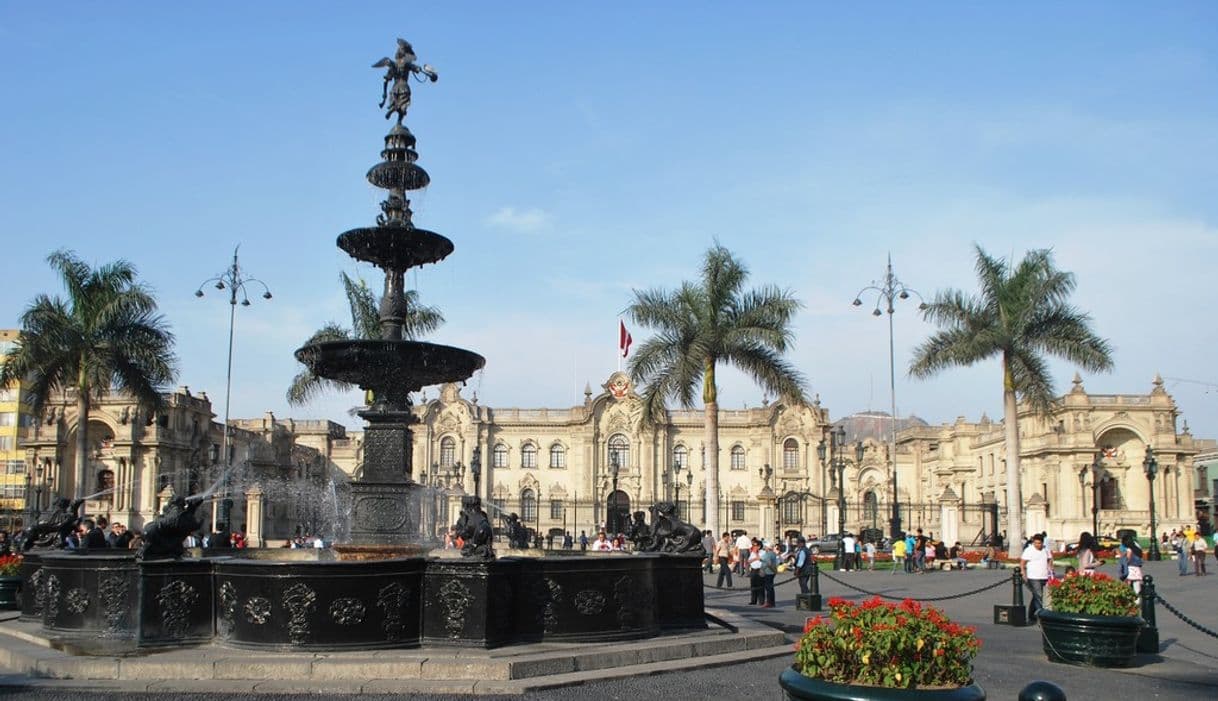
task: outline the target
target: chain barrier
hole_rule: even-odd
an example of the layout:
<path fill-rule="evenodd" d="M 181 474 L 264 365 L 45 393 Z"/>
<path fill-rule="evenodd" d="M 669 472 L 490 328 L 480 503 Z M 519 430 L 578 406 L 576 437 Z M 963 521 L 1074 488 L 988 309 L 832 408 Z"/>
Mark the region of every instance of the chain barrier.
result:
<path fill-rule="evenodd" d="M 1161 604 L 1178 618 L 1186 624 L 1211 637 L 1218 638 L 1218 633 L 1203 626 L 1190 619 L 1184 614 L 1173 606 L 1160 596 L 1156 594 L 1155 598 L 1157 602 Z"/>
<path fill-rule="evenodd" d="M 910 596 L 897 597 L 866 590 L 843 581 L 823 571 L 819 575 L 847 588 L 868 595 L 895 601 L 902 601 L 906 599 L 922 602 L 935 602 L 962 598 L 985 592 L 1005 584 L 1009 584 L 1011 580 L 1006 577 L 978 589 L 951 595 L 921 598 Z"/>
<path fill-rule="evenodd" d="M 912 599 L 916 601 L 927 602 L 943 601 L 966 597 L 985 592 L 1010 582 L 1010 578 L 1004 578 L 978 589 L 957 594 L 938 597 L 920 598 L 909 596 L 896 597 L 866 590 L 847 583 L 833 576 L 822 570 L 819 574 L 846 588 L 868 595 L 895 601 L 902 601 L 906 599 Z M 704 584 L 704 588 L 725 591 L 749 591 L 751 587 L 747 586 L 748 575 L 732 575 L 745 580 L 747 585 L 741 587 L 721 587 L 716 585 Z M 778 587 L 798 580 L 797 575 L 781 581 L 776 581 L 774 587 Z"/>
<path fill-rule="evenodd" d="M 751 589 L 748 585 L 749 575 L 739 575 L 733 572 L 733 578 L 740 579 L 747 583 L 742 587 L 723 587 L 716 585 L 711 585 L 704 582 L 704 589 L 714 589 L 722 591 L 747 591 Z M 798 577 L 794 576 L 781 581 L 775 581 L 774 586 L 777 587 L 793 582 L 797 581 Z M 707 574 L 713 574 L 717 575 L 717 573 L 704 573 Z"/>

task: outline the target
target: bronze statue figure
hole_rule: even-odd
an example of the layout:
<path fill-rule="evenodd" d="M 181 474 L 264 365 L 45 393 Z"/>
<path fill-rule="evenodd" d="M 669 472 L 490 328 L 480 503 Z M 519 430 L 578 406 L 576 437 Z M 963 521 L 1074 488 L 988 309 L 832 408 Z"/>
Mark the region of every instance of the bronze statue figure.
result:
<path fill-rule="evenodd" d="M 466 496 L 461 499 L 462 510 L 459 518 L 455 526 L 455 531 L 464 541 L 462 552 L 463 557 L 476 557 L 489 560 L 494 558 L 492 543 L 493 532 L 485 511 L 482 510 L 480 497 L 474 496 Z"/>
<path fill-rule="evenodd" d="M 179 497 L 172 498 L 165 506 L 163 513 L 150 523 L 145 530 L 143 543 L 137 554 L 138 559 L 170 558 L 179 559 L 185 554 L 184 540 L 190 534 L 201 529 L 202 523 L 194 514 L 203 501 L 203 496 Z"/>
<path fill-rule="evenodd" d="M 383 84 L 382 99 L 378 106 L 383 108 L 388 107 L 385 118 L 387 119 L 396 112 L 398 115 L 396 123 L 401 124 L 411 103 L 411 91 L 409 80 L 411 76 L 423 76 L 432 82 L 438 80 L 438 73 L 428 64 L 420 66 L 415 63 L 416 56 L 411 45 L 399 37 L 398 46 L 394 59 L 386 57 L 373 64 L 374 68 L 387 68 Z M 424 78 L 417 78 L 422 82 Z"/>
<path fill-rule="evenodd" d="M 64 497 L 58 497 L 54 503 L 54 508 L 48 513 L 42 516 L 25 532 L 22 544 L 22 550 L 27 551 L 34 547 L 47 548 L 63 548 L 67 537 L 76 529 L 82 518 L 77 512 L 85 499 L 70 500 Z"/>
<path fill-rule="evenodd" d="M 505 519 L 506 523 L 506 527 L 509 543 L 509 547 L 515 549 L 524 549 L 529 547 L 529 535 L 528 530 L 523 524 L 517 514 L 511 513 Z"/>
<path fill-rule="evenodd" d="M 629 527 L 627 537 L 632 543 L 636 552 L 644 552 L 652 550 L 654 541 L 653 537 L 652 528 L 646 523 L 644 511 L 635 511 L 633 514 L 633 520 Z"/>
<path fill-rule="evenodd" d="M 702 541 L 702 533 L 696 526 L 684 522 L 677 518 L 675 505 L 671 502 L 659 502 L 651 507 L 652 517 L 652 551 L 707 556 Z"/>

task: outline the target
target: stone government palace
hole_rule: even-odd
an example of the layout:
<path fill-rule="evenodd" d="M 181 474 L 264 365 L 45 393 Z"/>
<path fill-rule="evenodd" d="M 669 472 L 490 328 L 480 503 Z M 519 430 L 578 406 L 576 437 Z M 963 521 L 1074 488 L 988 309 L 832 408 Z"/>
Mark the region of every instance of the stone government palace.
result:
<path fill-rule="evenodd" d="M 615 371 L 596 394 L 586 387 L 582 404 L 566 408 L 492 408 L 462 396 L 457 385 L 441 386 L 438 397 L 417 404 L 411 474 L 416 481 L 435 489 L 421 520 L 429 530 L 455 520 L 460 495 L 475 492 L 472 458 L 480 456 L 479 496 L 497 512 L 513 512 L 541 534 L 589 533 L 663 499 L 677 504 L 682 519 L 704 523 L 705 470 L 702 410 L 671 410 L 654 426 L 643 422 L 642 402 L 627 374 Z M 1193 438 L 1157 375 L 1148 394 L 1089 394 L 1078 375 L 1050 417 L 1019 413 L 1027 532 L 1046 531 L 1053 540 L 1072 541 L 1097 522 L 1101 534 L 1132 527 L 1142 535 L 1150 530 L 1149 491 L 1142 464 L 1148 444 L 1160 463 L 1154 491 L 1159 530 L 1210 521 L 1218 480 L 1209 467 L 1218 462 L 1216 441 Z M 88 512 L 141 529 L 173 494 L 199 493 L 216 478 L 223 433 L 208 396 L 182 387 L 168 394 L 165 412 L 143 416 L 128 396 L 113 393 L 94 403 L 89 418 L 89 485 L 72 485 L 78 425 L 73 391 L 51 401 L 37 417 L 20 402 L 19 388 L 0 389 L 1 528 L 16 529 L 29 518 L 30 507 L 46 508 L 52 494 L 84 494 L 113 489 L 85 505 Z M 759 407 L 720 411 L 720 528 L 770 536 L 789 531 L 818 534 L 836 531 L 838 500 L 836 472 L 826 462 L 843 460 L 847 530 L 888 529 L 892 510 L 891 417 L 880 413 L 857 414 L 834 421 L 818 400 L 805 407 L 777 401 Z M 232 528 L 245 531 L 251 542 L 275 545 L 298 533 L 342 537 L 332 531 L 344 484 L 361 469 L 363 435 L 331 421 L 278 418 L 268 412 L 263 418 L 230 421 L 230 455 L 240 474 L 232 498 Z M 896 445 L 897 499 L 904 529 L 925 528 L 948 542 L 977 543 L 993 526 L 985 514 L 998 513 L 998 529 L 1005 528 L 1005 453 L 1002 423 L 985 418 L 934 426 L 915 418 L 899 419 Z M 822 459 L 818 446 L 837 425 L 845 430 L 848 446 Z M 0 343 L 16 334 L 4 331 Z"/>

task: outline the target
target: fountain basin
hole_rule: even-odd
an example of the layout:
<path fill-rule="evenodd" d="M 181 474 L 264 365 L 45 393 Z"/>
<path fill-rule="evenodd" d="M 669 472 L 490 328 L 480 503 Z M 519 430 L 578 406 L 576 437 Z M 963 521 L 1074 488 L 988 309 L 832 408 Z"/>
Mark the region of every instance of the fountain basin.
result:
<path fill-rule="evenodd" d="M 452 253 L 455 247 L 450 239 L 440 234 L 411 226 L 387 226 L 354 228 L 341 234 L 337 240 L 338 247 L 356 259 L 369 262 L 385 270 L 401 271 L 425 264 L 438 262 Z"/>
<path fill-rule="evenodd" d="M 544 640 L 586 642 L 647 638 L 672 630 L 704 628 L 701 557 L 649 553 L 628 555 L 600 554 L 482 560 L 445 557 L 399 557 L 387 559 L 272 559 L 278 549 L 239 551 L 242 556 L 136 562 L 133 552 L 43 552 L 26 555 L 23 618 L 40 617 L 44 631 L 86 653 L 103 642 L 145 648 L 212 642 L 243 649 L 331 651 L 442 646 L 489 648 Z"/>
<path fill-rule="evenodd" d="M 382 391 L 390 389 L 396 393 L 417 391 L 426 386 L 467 379 L 484 366 L 486 360 L 481 355 L 462 349 L 444 345 L 412 341 L 352 340 L 323 342 L 302 347 L 296 351 L 296 357 L 318 376 L 356 385 L 365 390 Z"/>

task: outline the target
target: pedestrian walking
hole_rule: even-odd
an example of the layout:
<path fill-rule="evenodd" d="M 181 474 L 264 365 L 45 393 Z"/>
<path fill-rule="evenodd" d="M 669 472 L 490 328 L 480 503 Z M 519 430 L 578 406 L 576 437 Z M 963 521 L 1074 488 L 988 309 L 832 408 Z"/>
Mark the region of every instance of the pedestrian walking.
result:
<path fill-rule="evenodd" d="M 717 563 L 719 570 L 718 578 L 716 586 L 722 588 L 726 581 L 727 588 L 733 588 L 732 573 L 732 566 L 735 560 L 733 543 L 728 532 L 724 532 L 721 538 L 715 545 L 713 552 L 713 560 Z"/>
<path fill-rule="evenodd" d="M 1194 573 L 1197 576 L 1204 576 L 1207 574 L 1206 567 L 1206 560 L 1208 545 L 1204 536 L 1198 534 L 1195 539 L 1193 545 Z"/>
<path fill-rule="evenodd" d="M 1049 554 L 1044 548 L 1044 536 L 1036 533 L 1021 555 L 1020 560 L 1021 573 L 1032 595 L 1028 610 L 1028 623 L 1036 620 L 1038 612 L 1043 608 L 1043 595 L 1045 584 L 1049 578 L 1050 568 Z"/>
<path fill-rule="evenodd" d="M 1122 539 L 1122 544 L 1126 550 L 1126 579 L 1131 585 L 1135 593 L 1140 594 L 1143 577 L 1142 567 L 1143 563 L 1143 553 L 1140 546 L 1131 535 L 1127 534 Z"/>
<path fill-rule="evenodd" d="M 793 566 L 800 589 L 800 594 L 807 594 L 809 591 L 809 580 L 812 573 L 812 568 L 815 567 L 815 560 L 807 548 L 805 538 L 799 537 L 797 540 L 796 547 L 793 559 Z"/>
<path fill-rule="evenodd" d="M 764 601 L 761 605 L 762 608 L 775 608 L 775 588 L 774 581 L 777 573 L 778 561 L 777 551 L 780 546 L 776 544 L 773 548 L 762 549 L 761 558 L 761 572 Z"/>
<path fill-rule="evenodd" d="M 764 599 L 761 554 L 761 542 L 753 538 L 746 558 L 747 568 L 750 584 L 750 605 L 764 604 Z"/>
<path fill-rule="evenodd" d="M 892 544 L 892 567 L 889 574 L 896 572 L 899 566 L 908 574 L 908 567 L 906 563 L 906 543 L 904 539 L 899 538 Z"/>

